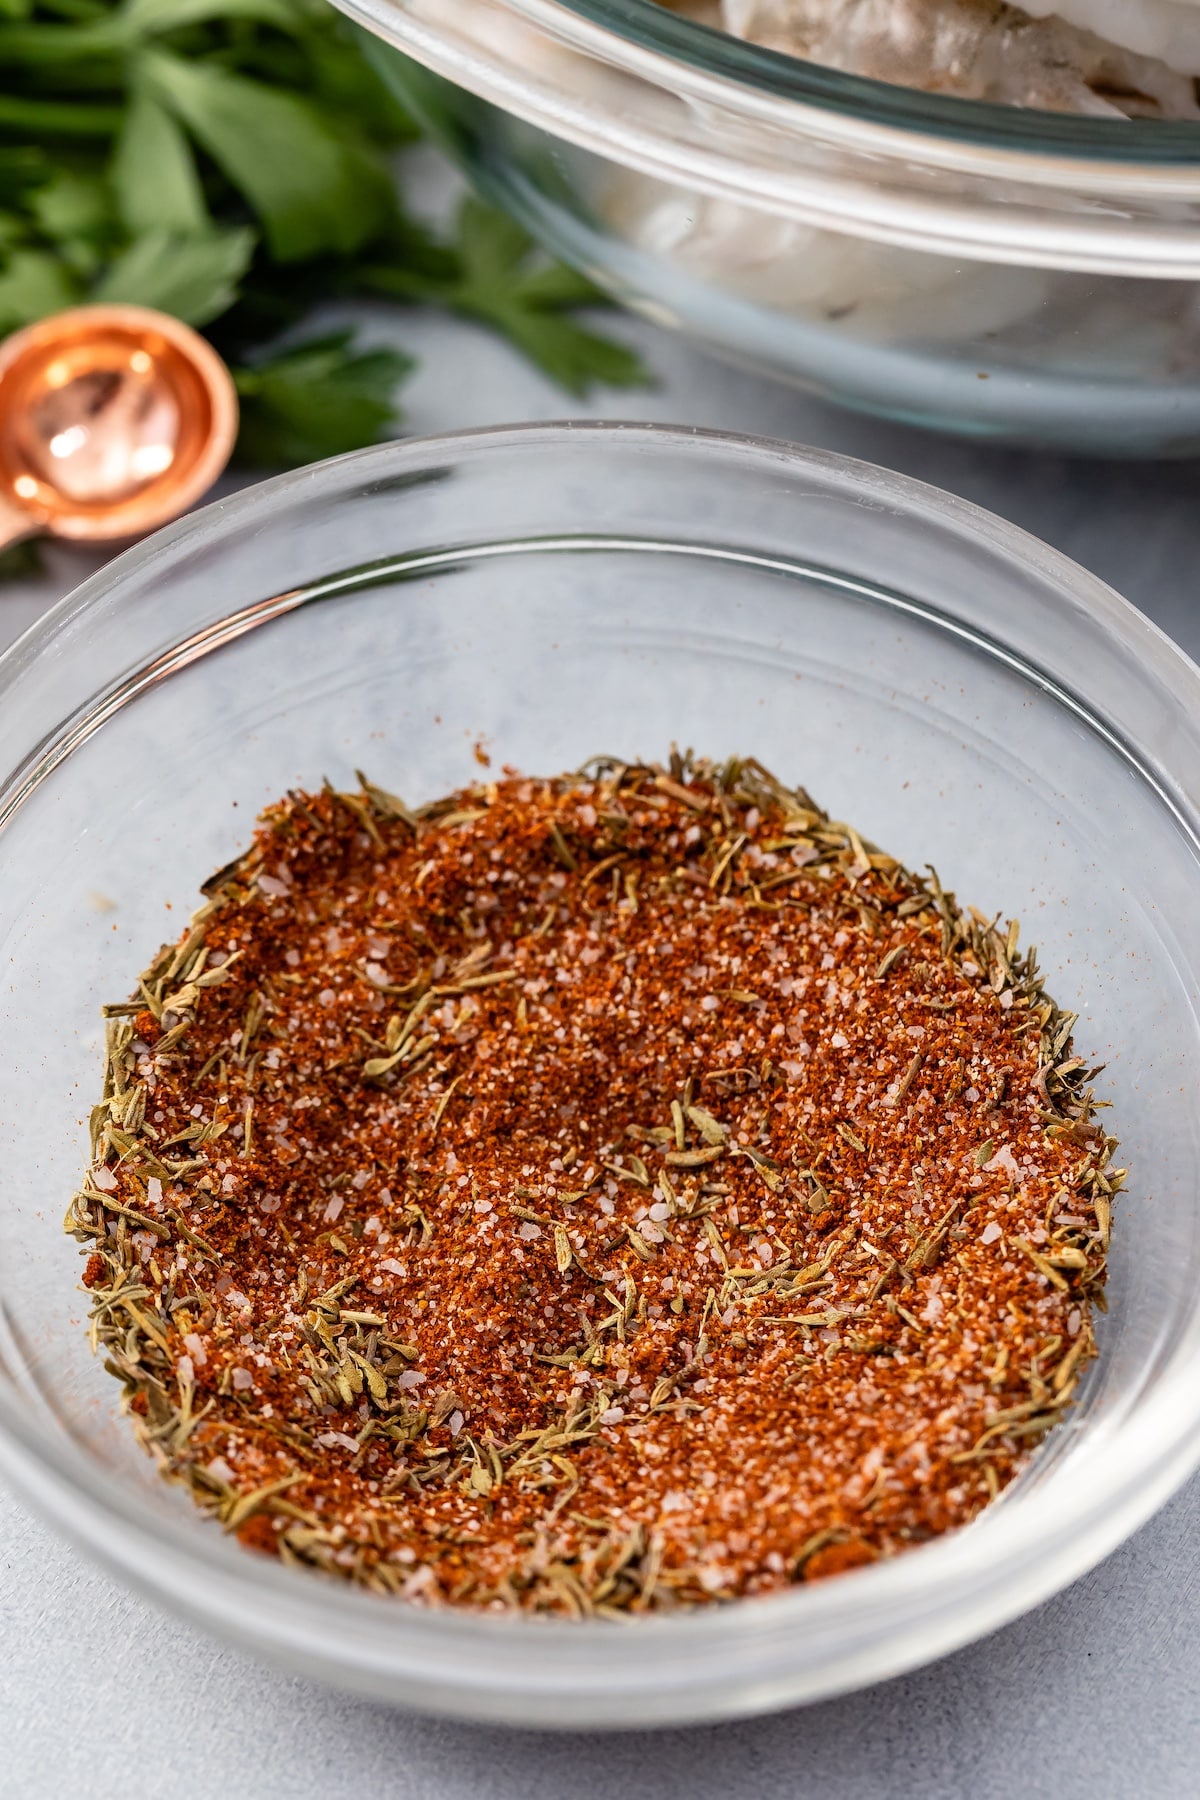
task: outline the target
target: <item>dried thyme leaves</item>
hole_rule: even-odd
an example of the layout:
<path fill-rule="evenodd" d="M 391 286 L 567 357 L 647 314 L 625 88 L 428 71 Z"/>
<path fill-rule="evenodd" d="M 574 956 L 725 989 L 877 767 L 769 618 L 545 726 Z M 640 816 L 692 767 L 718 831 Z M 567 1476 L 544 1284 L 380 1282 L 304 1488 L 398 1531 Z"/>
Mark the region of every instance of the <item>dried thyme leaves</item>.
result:
<path fill-rule="evenodd" d="M 108 1017 L 104 1095 L 91 1115 L 92 1167 L 66 1218 L 86 1252 L 92 1338 L 159 1466 L 247 1546 L 419 1601 L 604 1616 L 754 1594 L 891 1555 L 968 1520 L 1006 1485 L 1071 1401 L 1094 1346 L 1115 1193 L 1121 1185 L 1085 1064 L 1012 924 L 1002 928 L 911 873 L 750 760 L 718 766 L 674 755 L 666 768 L 601 760 L 558 780 L 487 782 L 417 810 L 361 777 L 357 793 L 293 794 L 263 815 L 252 848 L 205 884 L 205 905 Z"/>

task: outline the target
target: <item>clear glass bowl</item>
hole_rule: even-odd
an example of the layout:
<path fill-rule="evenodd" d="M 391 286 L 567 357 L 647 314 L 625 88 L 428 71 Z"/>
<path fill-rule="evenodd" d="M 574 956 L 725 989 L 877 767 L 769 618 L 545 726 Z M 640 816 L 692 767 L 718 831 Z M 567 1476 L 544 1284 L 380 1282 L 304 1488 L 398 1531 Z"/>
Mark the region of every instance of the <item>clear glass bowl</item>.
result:
<path fill-rule="evenodd" d="M 841 74 L 740 42 L 645 0 L 337 0 L 378 41 L 372 53 L 381 72 L 480 186 L 523 220 L 553 251 L 585 269 L 624 302 L 724 353 L 864 411 L 991 439 L 1129 456 L 1195 454 L 1200 448 L 1200 126 L 1063 116 L 927 94 Z"/>
<path fill-rule="evenodd" d="M 0 1465 L 33 1505 L 128 1581 L 204 1625 L 279 1662 L 379 1697 L 465 1716 L 542 1724 L 625 1724 L 712 1719 L 826 1695 L 898 1672 L 961 1645 L 1041 1600 L 1096 1562 L 1153 1511 L 1200 1458 L 1200 1168 L 1197 860 L 1200 853 L 1200 671 L 1098 580 L 996 518 L 893 474 L 815 451 L 645 426 L 529 427 L 389 445 L 277 479 L 185 519 L 108 565 L 18 642 L 0 666 Z M 100 1001 L 126 993 L 148 950 L 181 929 L 201 880 L 245 843 L 256 809 L 293 785 L 350 781 L 356 765 L 417 802 L 478 775 L 471 748 L 483 737 L 497 763 L 556 772 L 600 751 L 655 756 L 675 740 L 715 755 L 752 751 L 914 866 L 931 860 L 964 899 L 1023 917 L 1060 999 L 1080 1009 L 1079 1046 L 1109 1065 L 1102 1084 L 1134 1178 L 1119 1214 L 1101 1356 L 1081 1401 L 1012 1490 L 968 1529 L 890 1562 L 772 1598 L 616 1626 L 418 1611 L 251 1557 L 160 1481 L 117 1413 L 117 1387 L 89 1353 L 77 1248 L 59 1228 L 86 1151 L 83 1121 L 99 1087 Z"/>

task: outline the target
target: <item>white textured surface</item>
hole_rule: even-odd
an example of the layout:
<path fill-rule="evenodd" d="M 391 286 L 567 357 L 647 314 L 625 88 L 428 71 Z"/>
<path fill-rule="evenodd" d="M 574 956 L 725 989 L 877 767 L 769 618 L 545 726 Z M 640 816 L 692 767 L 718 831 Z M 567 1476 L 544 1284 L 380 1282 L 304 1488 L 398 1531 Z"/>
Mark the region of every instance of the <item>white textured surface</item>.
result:
<path fill-rule="evenodd" d="M 1010 1800 L 1100 1800 L 1124 1794 L 1174 1800 L 1200 1792 L 1200 1480 L 1087 1580 L 996 1637 L 903 1680 L 803 1712 L 721 1728 L 611 1737 L 547 1737 L 434 1723 L 349 1700 L 255 1666 L 144 1606 L 45 1533 L 0 1490 L 0 1800 L 83 1795 L 100 1800 L 139 1794 L 200 1800 L 293 1800 L 638 1800 L 643 1797 L 857 1800 Z M 1087 465 L 972 448 L 832 412 L 798 394 L 722 367 L 639 325 L 628 324 L 662 378 L 654 393 L 606 398 L 577 412 L 663 419 L 807 440 L 890 465 L 980 502 L 1050 541 L 1108 579 L 1197 655 L 1200 651 L 1198 466 Z M 565 414 L 563 398 L 482 333 L 433 318 L 374 314 L 368 329 L 420 353 L 423 367 L 407 392 L 408 428 L 422 432 Z M 0 591 L 0 648 L 88 570 L 86 560 L 55 551 L 53 578 Z"/>

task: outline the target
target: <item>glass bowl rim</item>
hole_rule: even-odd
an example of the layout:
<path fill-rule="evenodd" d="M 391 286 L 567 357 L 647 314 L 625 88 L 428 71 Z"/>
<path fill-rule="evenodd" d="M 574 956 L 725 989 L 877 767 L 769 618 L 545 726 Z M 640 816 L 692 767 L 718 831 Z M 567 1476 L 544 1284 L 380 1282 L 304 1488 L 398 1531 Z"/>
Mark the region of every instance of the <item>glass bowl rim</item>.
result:
<path fill-rule="evenodd" d="M 596 1623 L 422 1611 L 279 1568 L 237 1550 L 234 1563 L 199 1519 L 167 1517 L 139 1494 L 85 1461 L 0 1385 L 0 1464 L 37 1508 L 127 1580 L 279 1660 L 314 1664 L 325 1676 L 402 1700 L 416 1688 L 424 1705 L 463 1717 L 504 1717 L 525 1702 L 527 1721 L 566 1724 L 662 1723 L 731 1716 L 832 1694 L 928 1660 L 1012 1619 L 1094 1566 L 1167 1499 L 1200 1461 L 1200 1390 L 1184 1376 L 1178 1352 L 1170 1370 L 1100 1451 L 1086 1475 L 1060 1467 L 1052 1495 L 1035 1490 L 985 1512 L 991 1558 L 981 1567 L 975 1527 L 925 1545 L 918 1552 L 806 1589 L 637 1623 L 636 1636 Z M 1200 717 L 1200 670 L 1166 635 L 1095 576 L 998 516 L 923 483 L 851 458 L 768 439 L 642 423 L 568 422 L 492 428 L 391 442 L 282 475 L 192 513 L 107 564 L 26 631 L 0 659 L 0 705 L 16 692 L 22 673 L 132 578 L 152 567 L 160 581 L 202 543 L 208 552 L 258 518 L 376 487 L 487 457 L 543 455 L 556 466 L 582 441 L 613 450 L 635 444 L 708 470 L 773 468 L 834 483 L 947 533 L 973 532 L 992 555 L 1062 587 L 1063 599 L 1155 673 L 1176 706 Z M 818 1643 L 864 1630 L 878 1618 L 894 1625 L 875 1634 L 891 1651 L 861 1652 L 861 1673 L 835 1673 L 788 1676 L 799 1636 Z M 711 1652 L 714 1681 L 725 1679 L 722 1654 L 754 1655 L 775 1674 L 722 1703 L 719 1690 L 672 1687 L 670 1655 L 693 1656 Z M 496 1652 L 534 1663 L 496 1703 Z M 50 760 L 71 717 L 31 743 L 31 759 Z M 29 765 L 0 771 L 0 851 L 6 798 Z M 1200 790 L 1181 795 L 1191 835 L 1200 843 Z M 1200 1295 L 1182 1339 L 1189 1356 L 1200 1356 Z M 636 1674 L 643 1711 L 632 1712 L 629 1683 Z M 162 655 L 157 643 L 138 651 L 145 663 Z M 658 1714 L 644 1711 L 647 1695 L 662 1702 Z"/>
<path fill-rule="evenodd" d="M 836 70 L 742 40 L 650 0 L 552 0 L 562 11 L 601 27 L 628 44 L 662 52 L 693 68 L 754 92 L 961 143 L 1000 147 L 1020 153 L 1194 169 L 1200 166 L 1200 122 L 1100 119 L 974 100 L 912 89 Z M 514 0 L 517 11 L 526 11 L 521 0 Z"/>

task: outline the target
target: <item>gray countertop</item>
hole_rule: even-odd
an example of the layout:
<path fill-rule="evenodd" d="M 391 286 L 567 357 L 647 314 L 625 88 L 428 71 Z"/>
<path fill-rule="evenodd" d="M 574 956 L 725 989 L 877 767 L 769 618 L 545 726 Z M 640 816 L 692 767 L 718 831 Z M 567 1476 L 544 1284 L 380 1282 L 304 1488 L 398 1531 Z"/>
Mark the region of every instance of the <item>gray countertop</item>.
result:
<path fill-rule="evenodd" d="M 135 1794 L 206 1800 L 398 1796 L 398 1800 L 623 1800 L 632 1796 L 813 1797 L 828 1800 L 959 1797 L 1193 1796 L 1200 1792 L 1200 1479 L 1086 1580 L 990 1639 L 920 1672 L 833 1703 L 740 1724 L 651 1734 L 548 1736 L 445 1724 L 354 1701 L 253 1664 L 135 1600 L 45 1531 L 0 1489 L 0 1797 L 23 1800 L 87 1794 L 93 1800 Z M 786 388 L 723 366 L 634 322 L 622 324 L 661 376 L 658 389 L 575 408 L 484 333 L 437 318 L 375 314 L 362 316 L 371 336 L 416 350 L 422 366 L 406 392 L 407 429 L 425 432 L 576 413 L 651 418 L 808 441 L 894 467 L 987 506 L 1049 541 L 1108 580 L 1197 656 L 1200 652 L 1198 465 L 1091 464 L 962 445 L 836 412 Z M 85 558 L 54 550 L 48 577 L 0 590 L 0 649 L 90 568 Z"/>

